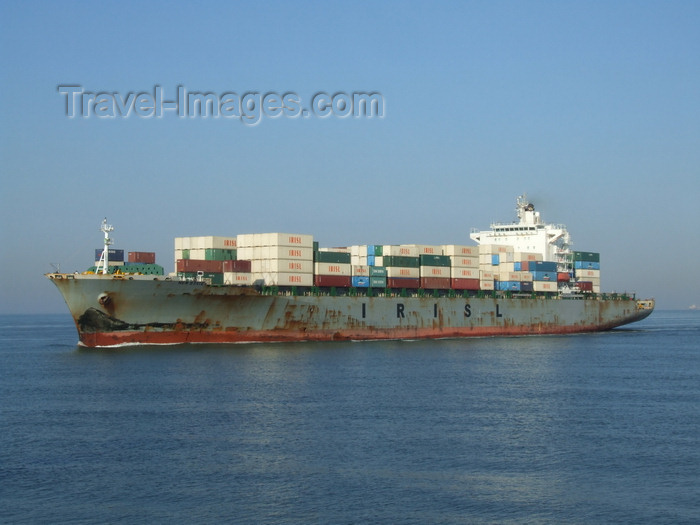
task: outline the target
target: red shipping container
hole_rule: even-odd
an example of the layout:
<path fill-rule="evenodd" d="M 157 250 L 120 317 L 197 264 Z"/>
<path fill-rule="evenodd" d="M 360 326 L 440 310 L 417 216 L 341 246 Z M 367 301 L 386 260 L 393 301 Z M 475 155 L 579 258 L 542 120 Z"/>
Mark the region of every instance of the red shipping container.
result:
<path fill-rule="evenodd" d="M 593 290 L 593 283 L 591 282 L 583 282 L 579 281 L 578 283 L 577 281 L 577 287 L 578 287 L 580 291 L 587 291 L 592 292 Z"/>
<path fill-rule="evenodd" d="M 451 281 L 451 285 L 453 289 L 458 290 L 480 290 L 480 279 L 458 278 L 452 278 Z"/>
<path fill-rule="evenodd" d="M 155 259 L 156 255 L 155 252 L 128 252 L 128 262 L 148 264 L 155 264 Z"/>
<path fill-rule="evenodd" d="M 208 273 L 223 273 L 223 261 L 202 260 L 188 259 L 177 259 L 177 272 L 193 272 L 202 271 Z"/>
<path fill-rule="evenodd" d="M 351 277 L 349 276 L 316 275 L 314 277 L 314 282 L 315 286 L 328 287 L 351 287 Z"/>
<path fill-rule="evenodd" d="M 451 283 L 451 279 L 448 277 L 421 277 L 420 280 L 420 287 L 424 289 L 450 289 Z"/>
<path fill-rule="evenodd" d="M 528 268 L 528 261 L 522 261 L 521 264 L 521 271 L 529 271 Z"/>
<path fill-rule="evenodd" d="M 413 288 L 417 289 L 420 288 L 420 278 L 387 278 L 387 288 Z"/>
<path fill-rule="evenodd" d="M 557 281 L 560 282 L 566 282 L 570 281 L 571 278 L 568 272 L 558 272 L 557 275 Z"/>
<path fill-rule="evenodd" d="M 251 260 L 224 260 L 223 263 L 223 272 L 230 272 L 247 273 L 251 272 Z"/>

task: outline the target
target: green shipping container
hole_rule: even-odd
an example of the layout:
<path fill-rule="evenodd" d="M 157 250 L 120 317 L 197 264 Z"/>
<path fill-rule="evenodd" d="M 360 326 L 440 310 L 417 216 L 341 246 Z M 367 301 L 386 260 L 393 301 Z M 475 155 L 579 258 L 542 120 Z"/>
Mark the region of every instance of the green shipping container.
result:
<path fill-rule="evenodd" d="M 451 260 L 450 256 L 423 254 L 419 256 L 420 264 L 422 266 L 451 267 Z"/>
<path fill-rule="evenodd" d="M 386 277 L 387 275 L 387 271 L 385 267 L 374 266 L 370 266 L 369 269 L 369 273 L 370 277 Z"/>
<path fill-rule="evenodd" d="M 419 257 L 401 256 L 384 256 L 383 262 L 385 267 L 407 267 L 418 268 L 420 265 L 420 261 Z"/>
<path fill-rule="evenodd" d="M 591 252 L 573 251 L 573 260 L 575 261 L 598 262 L 600 262 L 600 254 L 595 252 Z"/>
<path fill-rule="evenodd" d="M 237 252 L 235 249 L 218 249 L 210 248 L 205 250 L 205 260 L 223 261 L 226 260 L 236 260 L 236 256 Z"/>
<path fill-rule="evenodd" d="M 372 277 L 371 275 L 369 285 L 370 288 L 386 288 L 387 282 L 387 281 L 386 277 Z"/>
<path fill-rule="evenodd" d="M 343 263 L 350 264 L 351 260 L 351 253 L 338 252 L 318 251 L 314 255 L 314 261 L 324 263 Z"/>

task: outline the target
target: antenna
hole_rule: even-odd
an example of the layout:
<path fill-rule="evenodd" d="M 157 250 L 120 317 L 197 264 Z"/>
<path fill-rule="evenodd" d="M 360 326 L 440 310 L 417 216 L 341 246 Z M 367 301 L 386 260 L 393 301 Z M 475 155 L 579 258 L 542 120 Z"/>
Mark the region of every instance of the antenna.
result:
<path fill-rule="evenodd" d="M 102 274 L 108 274 L 109 256 L 108 257 L 109 250 L 109 246 L 114 242 L 109 236 L 109 232 L 113 231 L 114 229 L 112 225 L 108 225 L 106 217 L 105 217 L 102 222 L 100 229 L 104 234 L 104 248 L 101 256 L 96 267 L 96 273 L 99 273 L 100 267 L 102 265 Z"/>

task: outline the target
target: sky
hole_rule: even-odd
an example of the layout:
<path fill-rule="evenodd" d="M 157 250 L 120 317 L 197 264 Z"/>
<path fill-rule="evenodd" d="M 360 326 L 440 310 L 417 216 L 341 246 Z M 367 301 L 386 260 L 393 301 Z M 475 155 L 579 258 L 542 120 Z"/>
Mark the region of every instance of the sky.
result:
<path fill-rule="evenodd" d="M 322 247 L 361 244 L 470 244 L 470 229 L 515 220 L 515 198 L 525 192 L 546 221 L 567 225 L 576 250 L 600 252 L 602 289 L 656 298 L 658 309 L 683 309 L 700 302 L 700 5 L 693 1 L 225 2 L 38 2 L 8 0 L 0 6 L 0 313 L 68 313 L 60 294 L 43 275 L 59 264 L 61 271 L 83 271 L 94 263 L 94 249 L 102 247 L 101 219 L 108 217 L 116 249 L 157 252 L 157 261 L 172 272 L 174 237 L 269 232 L 311 233 Z M 179 92 L 210 94 L 227 109 L 214 116 L 156 104 L 177 101 Z M 349 113 L 343 105 L 356 93 L 376 94 L 381 101 L 381 114 Z M 287 95 L 288 109 L 281 108 L 278 100 Z"/>

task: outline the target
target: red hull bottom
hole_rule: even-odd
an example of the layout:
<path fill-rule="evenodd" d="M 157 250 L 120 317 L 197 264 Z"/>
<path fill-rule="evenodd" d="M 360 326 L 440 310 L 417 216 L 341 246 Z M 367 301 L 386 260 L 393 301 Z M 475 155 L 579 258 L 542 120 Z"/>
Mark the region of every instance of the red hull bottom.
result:
<path fill-rule="evenodd" d="M 419 329 L 363 332 L 349 331 L 335 331 L 310 333 L 301 331 L 228 331 L 224 330 L 212 331 L 129 331 L 84 333 L 80 334 L 80 341 L 82 345 L 90 347 L 104 347 L 134 344 L 169 344 L 202 343 L 224 344 L 229 343 L 278 342 L 391 340 L 439 339 L 452 338 L 562 334 L 582 333 L 609 330 L 618 325 L 602 326 L 595 325 L 579 326 L 533 325 L 535 326 L 477 327 L 468 329 L 442 330 Z"/>

